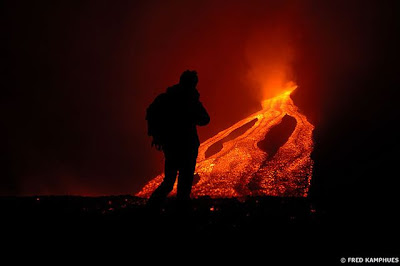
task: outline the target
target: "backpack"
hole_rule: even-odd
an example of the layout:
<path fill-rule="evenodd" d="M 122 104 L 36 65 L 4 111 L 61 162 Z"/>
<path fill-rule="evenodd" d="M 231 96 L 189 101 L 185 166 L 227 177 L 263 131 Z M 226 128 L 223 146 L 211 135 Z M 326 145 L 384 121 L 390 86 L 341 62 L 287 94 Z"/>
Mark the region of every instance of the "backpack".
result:
<path fill-rule="evenodd" d="M 167 105 L 167 93 L 162 93 L 154 99 L 154 100 L 149 106 L 146 111 L 147 129 L 148 130 L 147 134 L 153 138 L 151 146 L 156 146 L 157 150 L 162 150 L 162 148 L 165 143 L 165 138 L 166 124 L 167 118 L 166 111 L 168 110 Z"/>

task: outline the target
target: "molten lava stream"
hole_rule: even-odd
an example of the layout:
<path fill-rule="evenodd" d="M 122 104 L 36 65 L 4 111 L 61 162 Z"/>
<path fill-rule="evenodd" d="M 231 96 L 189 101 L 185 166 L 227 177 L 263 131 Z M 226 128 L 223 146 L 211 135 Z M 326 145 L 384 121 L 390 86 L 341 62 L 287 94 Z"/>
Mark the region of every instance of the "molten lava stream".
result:
<path fill-rule="evenodd" d="M 312 172 L 313 162 L 310 157 L 313 148 L 312 133 L 314 126 L 308 122 L 305 116 L 300 113 L 290 97 L 291 90 L 278 96 L 264 101 L 262 110 L 240 121 L 229 128 L 220 132 L 215 136 L 207 140 L 200 145 L 196 168 L 196 173 L 200 178 L 199 182 L 194 185 L 192 191 L 192 197 L 209 196 L 213 198 L 254 196 L 284 196 L 307 197 Z M 272 128 L 281 123 L 282 119 L 286 115 L 293 117 L 296 121 L 296 126 L 288 139 L 270 159 L 268 153 L 260 149 L 258 145 Z M 240 128 L 255 119 L 257 119 L 253 126 L 244 133 L 234 139 L 224 142 L 221 150 L 207 158 L 206 151 L 214 144 L 226 137 L 235 130 Z M 162 181 L 164 175 L 160 174 L 148 183 L 136 196 L 149 197 L 156 188 Z M 171 195 L 176 194 L 176 184 L 174 189 Z"/>

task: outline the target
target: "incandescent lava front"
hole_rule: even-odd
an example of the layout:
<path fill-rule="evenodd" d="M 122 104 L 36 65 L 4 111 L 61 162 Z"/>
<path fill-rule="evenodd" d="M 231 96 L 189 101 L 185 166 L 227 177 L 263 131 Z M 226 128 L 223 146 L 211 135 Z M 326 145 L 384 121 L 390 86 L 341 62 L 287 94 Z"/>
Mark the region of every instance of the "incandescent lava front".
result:
<path fill-rule="evenodd" d="M 280 95 L 262 102 L 262 110 L 238 122 L 229 128 L 220 132 L 200 145 L 195 174 L 200 179 L 193 187 L 191 197 L 209 196 L 213 198 L 221 198 L 255 196 L 278 196 L 303 197 L 307 196 L 312 174 L 313 162 L 310 157 L 313 147 L 312 134 L 314 127 L 304 115 L 300 113 L 290 97 L 291 92 L 297 87 L 293 86 Z M 146 184 L 136 196 L 149 197 L 162 181 L 165 174 L 160 174 Z M 174 189 L 170 195 L 176 194 L 176 183 Z"/>

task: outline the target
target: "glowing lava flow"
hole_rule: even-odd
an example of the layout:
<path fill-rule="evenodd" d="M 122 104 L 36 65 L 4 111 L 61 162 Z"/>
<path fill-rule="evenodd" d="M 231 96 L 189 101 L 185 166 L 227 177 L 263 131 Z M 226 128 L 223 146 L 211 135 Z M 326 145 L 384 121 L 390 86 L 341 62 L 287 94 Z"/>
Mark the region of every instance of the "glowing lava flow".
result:
<path fill-rule="evenodd" d="M 201 178 L 193 187 L 191 197 L 209 196 L 213 198 L 255 196 L 284 196 L 307 197 L 312 172 L 313 162 L 310 157 L 313 148 L 312 133 L 314 126 L 308 122 L 305 116 L 300 113 L 290 97 L 290 93 L 295 87 L 280 95 L 264 101 L 262 110 L 237 123 L 201 144 L 195 172 Z M 280 123 L 286 114 L 296 119 L 296 126 L 289 138 L 279 149 L 271 159 L 267 153 L 259 148 L 257 144 L 264 139 L 269 130 Z M 224 142 L 221 150 L 206 159 L 206 152 L 210 146 L 226 137 L 233 131 L 255 119 L 257 119 L 253 126 L 244 133 L 232 140 Z M 160 174 L 148 183 L 136 196 L 149 197 L 158 185 L 162 182 L 163 174 Z M 176 185 L 171 195 L 176 193 Z"/>

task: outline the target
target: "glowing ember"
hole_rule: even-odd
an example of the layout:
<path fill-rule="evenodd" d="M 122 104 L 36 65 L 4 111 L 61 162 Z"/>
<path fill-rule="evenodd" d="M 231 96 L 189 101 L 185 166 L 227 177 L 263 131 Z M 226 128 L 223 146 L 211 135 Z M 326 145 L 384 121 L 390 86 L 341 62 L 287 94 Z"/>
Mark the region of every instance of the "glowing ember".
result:
<path fill-rule="evenodd" d="M 191 197 L 209 196 L 213 198 L 253 196 L 284 196 L 307 197 L 312 172 L 313 162 L 310 157 L 313 148 L 312 133 L 314 126 L 308 122 L 305 116 L 300 113 L 290 97 L 291 92 L 297 87 L 293 85 L 284 93 L 274 98 L 263 101 L 262 110 L 244 119 L 201 144 L 195 172 L 201 178 L 193 187 Z M 286 142 L 271 156 L 266 152 L 259 148 L 258 144 L 274 126 L 280 124 L 285 114 L 292 117 L 297 121 L 294 130 Z M 241 135 L 223 143 L 222 149 L 206 158 L 206 151 L 214 144 L 228 136 L 233 132 L 255 119 L 255 123 Z M 149 197 L 163 179 L 162 173 L 148 183 L 136 196 Z M 175 187 L 171 195 L 176 194 L 176 183 Z"/>

